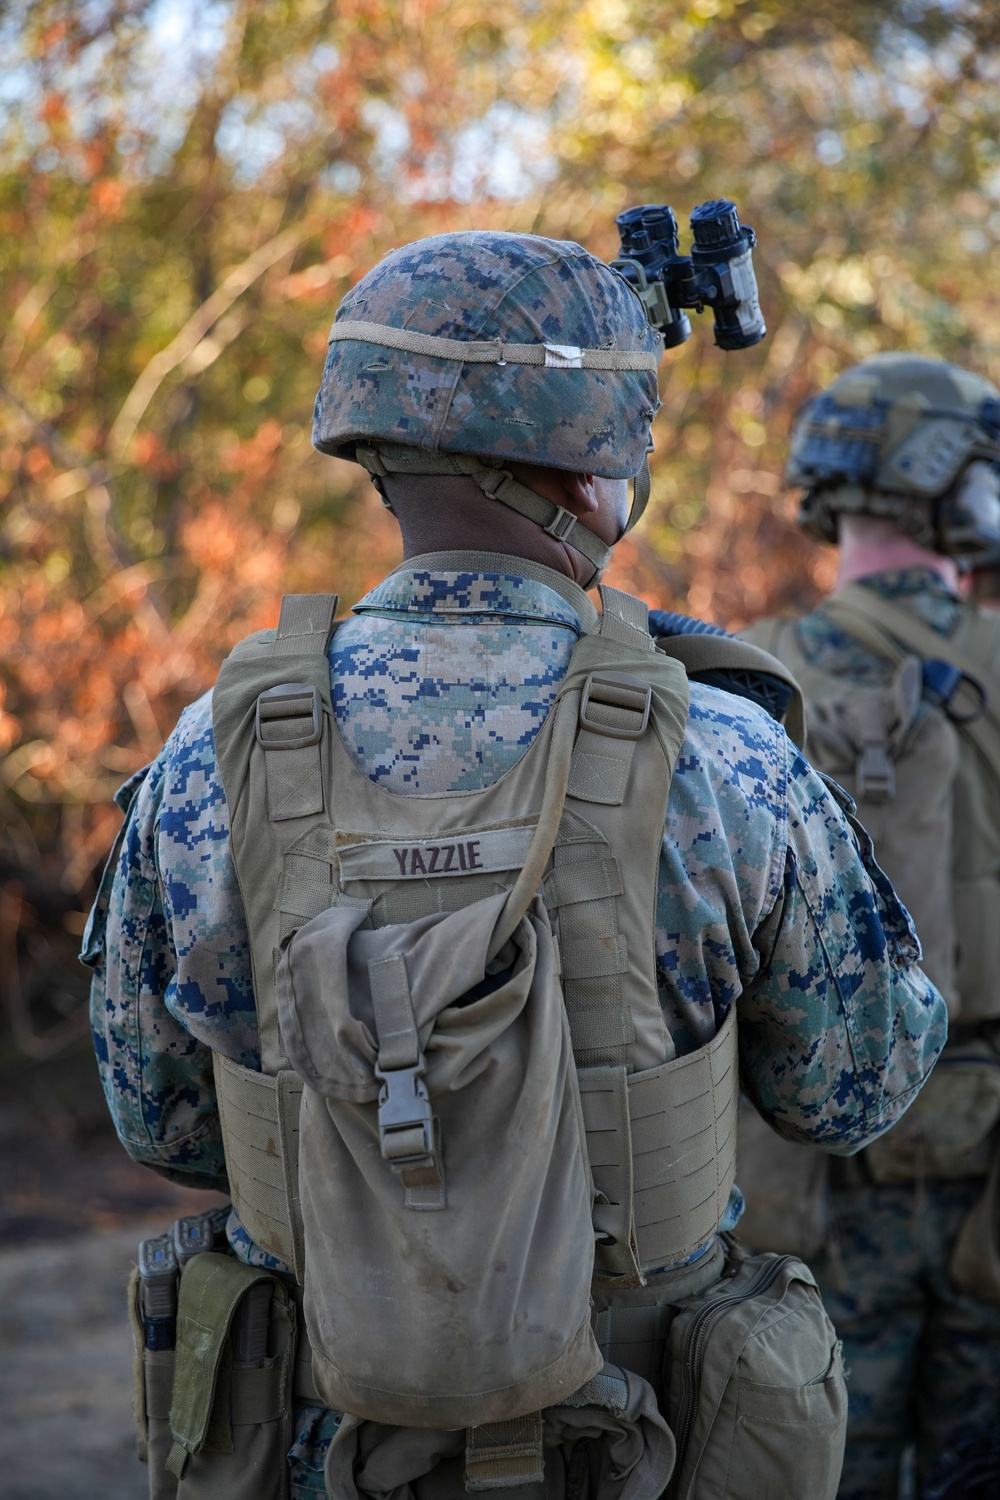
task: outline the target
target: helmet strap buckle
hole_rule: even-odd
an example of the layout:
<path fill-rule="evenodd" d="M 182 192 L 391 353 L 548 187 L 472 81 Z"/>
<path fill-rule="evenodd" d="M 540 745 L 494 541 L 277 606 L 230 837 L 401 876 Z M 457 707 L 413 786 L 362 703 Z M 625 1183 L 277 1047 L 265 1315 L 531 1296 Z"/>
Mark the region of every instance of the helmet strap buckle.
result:
<path fill-rule="evenodd" d="M 558 541 L 567 542 L 577 525 L 577 519 L 570 511 L 563 507 L 556 506 L 554 515 L 551 521 L 542 529 Z"/>

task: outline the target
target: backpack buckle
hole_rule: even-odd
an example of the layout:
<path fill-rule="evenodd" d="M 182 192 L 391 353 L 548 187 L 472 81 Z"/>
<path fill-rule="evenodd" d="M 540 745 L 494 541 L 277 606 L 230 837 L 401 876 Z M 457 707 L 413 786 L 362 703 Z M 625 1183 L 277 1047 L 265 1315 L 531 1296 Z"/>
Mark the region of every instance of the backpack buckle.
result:
<path fill-rule="evenodd" d="M 858 801 L 879 804 L 892 800 L 896 792 L 895 768 L 884 744 L 870 743 L 865 745 L 857 759 L 855 770 Z"/>
<path fill-rule="evenodd" d="M 260 693 L 256 702 L 255 729 L 257 743 L 265 750 L 296 750 L 318 744 L 322 736 L 322 710 L 319 691 L 314 684 L 289 682 L 277 685 Z"/>
<path fill-rule="evenodd" d="M 651 686 L 631 674 L 595 673 L 589 675 L 584 685 L 579 714 L 580 726 L 598 734 L 615 739 L 638 740 L 645 732 L 648 726 L 651 708 Z"/>
<path fill-rule="evenodd" d="M 434 1125 L 428 1093 L 423 1081 L 424 1065 L 422 1059 L 417 1066 L 384 1071 L 376 1065 L 375 1071 L 382 1084 L 378 1104 L 378 1119 L 381 1153 L 394 1169 L 425 1161 L 435 1156 Z"/>

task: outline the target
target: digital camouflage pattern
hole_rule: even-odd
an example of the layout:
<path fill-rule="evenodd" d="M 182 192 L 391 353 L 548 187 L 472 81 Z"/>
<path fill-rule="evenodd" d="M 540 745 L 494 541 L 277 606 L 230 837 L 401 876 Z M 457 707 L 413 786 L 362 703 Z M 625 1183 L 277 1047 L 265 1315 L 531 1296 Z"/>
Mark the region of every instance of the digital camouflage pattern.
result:
<path fill-rule="evenodd" d="M 916 947 L 907 916 L 873 865 L 860 862 L 854 836 L 835 798 L 774 722 L 752 703 L 693 683 L 690 716 L 670 793 L 661 864 L 655 941 L 662 1003 L 678 1054 L 709 1041 L 740 994 L 741 1061 L 763 1107 L 783 1134 L 848 1154 L 896 1120 L 944 1043 L 944 1003 L 914 964 Z M 246 926 L 229 847 L 227 809 L 217 775 L 208 694 L 187 710 L 148 773 L 130 786 L 131 807 L 84 943 L 94 970 L 92 1014 L 98 1059 L 115 1126 L 133 1158 L 187 1180 L 222 1185 L 224 1168 L 209 1053 L 214 1048 L 253 1067 L 257 1048 Z M 571 585 L 465 571 L 458 553 L 453 571 L 405 565 L 367 596 L 335 634 L 329 655 L 336 721 L 355 762 L 390 791 L 420 793 L 484 787 L 526 751 L 552 704 L 582 624 Z M 295 1500 L 316 1493 L 334 1418 L 311 1407 L 300 1412 L 293 1468 Z M 263 1258 L 232 1217 L 229 1240 L 244 1259 Z"/>
<path fill-rule="evenodd" d="M 838 1500 L 897 1500 L 901 1456 L 907 1443 L 916 1442 L 919 1500 L 996 1500 L 1000 1487 L 1000 1310 L 958 1295 L 951 1286 L 946 1268 L 961 1222 L 982 1190 L 982 1179 L 895 1186 L 840 1186 L 833 1189 L 836 1236 L 834 1253 L 814 1268 L 827 1310 L 844 1344 L 849 1375 L 849 1436 Z"/>
<path fill-rule="evenodd" d="M 896 1500 L 900 1462 L 905 1446 L 917 1442 L 919 1500 L 991 1500 L 1000 1490 L 1000 1309 L 955 1295 L 946 1272 L 961 1221 L 982 1189 L 982 1180 L 917 1182 L 886 1187 L 867 1183 L 861 1159 L 834 1170 L 830 1195 L 832 1230 L 830 1253 L 813 1265 L 827 1309 L 844 1343 L 850 1377 L 848 1442 L 839 1500 Z M 894 670 L 817 611 L 796 623 L 798 642 L 809 659 L 823 670 L 869 684 L 888 683 Z M 880 574 L 860 582 L 915 614 L 945 638 L 957 625 L 964 607 L 931 569 L 909 568 Z"/>
<path fill-rule="evenodd" d="M 322 452 L 353 459 L 355 441 L 379 439 L 421 449 L 533 463 L 613 478 L 631 478 L 639 471 L 648 447 L 651 423 L 659 404 L 656 370 L 613 372 L 514 364 L 475 364 L 389 350 L 374 344 L 352 341 L 331 343 L 315 407 L 312 442 Z M 475 231 L 430 237 L 389 253 L 346 295 L 335 321 L 365 321 L 458 340 L 571 345 L 583 348 L 658 352 L 661 346 L 636 295 L 616 273 L 578 244 L 522 234 Z"/>

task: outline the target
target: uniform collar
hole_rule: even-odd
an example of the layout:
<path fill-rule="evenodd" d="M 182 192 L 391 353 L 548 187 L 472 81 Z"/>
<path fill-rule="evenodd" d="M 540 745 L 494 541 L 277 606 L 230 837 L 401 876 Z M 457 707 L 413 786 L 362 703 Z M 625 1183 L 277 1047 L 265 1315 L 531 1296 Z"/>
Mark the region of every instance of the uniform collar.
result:
<path fill-rule="evenodd" d="M 566 626 L 579 633 L 595 629 L 598 613 L 582 589 L 562 574 L 530 560 L 506 554 L 474 551 L 447 551 L 424 554 L 407 560 L 354 606 L 355 612 L 402 612 L 411 615 L 510 618 L 537 620 Z"/>
<path fill-rule="evenodd" d="M 887 598 L 900 598 L 919 595 L 932 595 L 939 599 L 961 602 L 935 570 L 921 566 L 887 570 L 858 578 L 857 583 Z"/>
<path fill-rule="evenodd" d="M 858 584 L 915 615 L 942 636 L 950 636 L 956 627 L 965 606 L 934 570 L 919 566 L 889 570 L 857 579 Z"/>

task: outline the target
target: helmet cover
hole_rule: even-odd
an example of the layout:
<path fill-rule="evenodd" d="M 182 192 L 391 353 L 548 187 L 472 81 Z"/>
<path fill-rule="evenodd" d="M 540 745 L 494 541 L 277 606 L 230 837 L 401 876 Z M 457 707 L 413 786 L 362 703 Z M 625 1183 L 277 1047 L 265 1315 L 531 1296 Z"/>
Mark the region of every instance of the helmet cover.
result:
<path fill-rule="evenodd" d="M 822 540 L 837 541 L 837 514 L 850 513 L 889 517 L 923 544 L 941 549 L 935 519 L 936 503 L 951 492 L 970 459 L 1000 460 L 1000 393 L 988 380 L 947 362 L 901 353 L 882 353 L 846 371 L 823 393 L 806 404 L 795 420 L 785 482 L 807 488 L 798 519 L 805 529 Z"/>
<path fill-rule="evenodd" d="M 662 346 L 634 292 L 613 270 L 578 244 L 524 234 L 472 231 L 428 237 L 389 253 L 345 296 L 333 327 L 354 321 L 462 342 L 493 342 L 582 351 L 638 351 L 649 357 L 646 368 L 616 370 L 536 363 L 465 363 L 457 352 L 447 357 L 391 348 L 353 336 L 330 344 L 314 414 L 313 443 L 323 453 L 354 459 L 356 445 L 391 443 L 431 452 L 466 454 L 499 462 L 518 461 L 623 480 L 638 474 L 649 446 L 651 422 L 659 405 L 655 364 Z"/>

